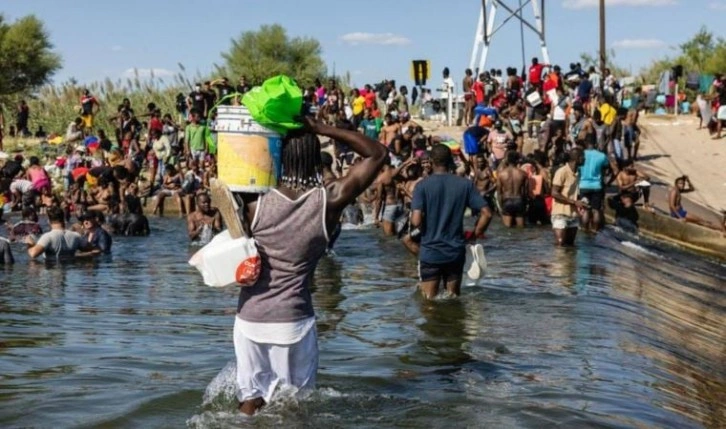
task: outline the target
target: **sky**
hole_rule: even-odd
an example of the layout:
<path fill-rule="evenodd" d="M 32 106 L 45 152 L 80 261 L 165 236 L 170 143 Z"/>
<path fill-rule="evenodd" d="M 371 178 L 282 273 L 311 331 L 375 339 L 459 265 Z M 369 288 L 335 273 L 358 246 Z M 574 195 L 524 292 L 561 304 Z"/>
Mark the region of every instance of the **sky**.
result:
<path fill-rule="evenodd" d="M 385 78 L 394 79 L 401 84 L 411 84 L 410 61 L 417 59 L 429 60 L 433 71 L 431 84 L 438 85 L 443 67 L 449 67 L 458 82 L 469 64 L 481 5 L 481 0 L 307 0 L 206 0 L 199 2 L 179 0 L 97 0 L 90 2 L 75 0 L 2 0 L 0 11 L 9 22 L 32 13 L 45 22 L 56 51 L 63 57 L 63 68 L 53 77 L 56 84 L 73 77 L 81 83 L 129 77 L 136 68 L 143 77 L 153 69 L 157 76 L 167 76 L 179 72 L 179 63 L 184 65 L 190 78 L 197 71 L 206 75 L 212 71 L 214 63 L 222 64 L 221 52 L 229 50 L 233 38 L 245 31 L 258 29 L 260 25 L 278 23 L 287 29 L 289 36 L 309 36 L 320 41 L 328 70 L 339 75 L 349 72 L 355 85 L 378 82 Z M 615 63 L 636 73 L 654 59 L 675 54 L 678 44 L 687 40 L 704 25 L 718 36 L 724 36 L 718 25 L 726 20 L 726 0 L 607 0 L 607 46 L 616 50 Z M 566 66 L 584 52 L 596 54 L 598 46 L 598 0 L 545 0 L 546 35 L 551 62 Z M 486 68 L 522 67 L 520 25 L 512 19 L 493 37 Z M 525 28 L 525 51 L 528 64 L 533 56 L 542 57 L 537 36 Z M 499 8 L 496 24 L 502 23 L 508 14 Z M 532 11 L 529 5 L 524 8 L 524 17 L 532 19 Z M 520 0 L 502 0 L 515 8 Z"/>

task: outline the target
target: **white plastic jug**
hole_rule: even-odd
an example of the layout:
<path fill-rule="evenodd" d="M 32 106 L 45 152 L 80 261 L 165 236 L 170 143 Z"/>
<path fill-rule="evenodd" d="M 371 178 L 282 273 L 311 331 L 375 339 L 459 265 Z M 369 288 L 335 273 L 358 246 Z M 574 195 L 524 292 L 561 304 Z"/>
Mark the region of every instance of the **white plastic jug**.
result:
<path fill-rule="evenodd" d="M 247 237 L 233 239 L 228 230 L 224 230 L 193 255 L 188 264 L 194 266 L 202 274 L 204 283 L 211 287 L 223 287 L 235 283 L 239 286 L 253 286 L 258 277 L 261 267 L 261 261 L 254 240 Z"/>

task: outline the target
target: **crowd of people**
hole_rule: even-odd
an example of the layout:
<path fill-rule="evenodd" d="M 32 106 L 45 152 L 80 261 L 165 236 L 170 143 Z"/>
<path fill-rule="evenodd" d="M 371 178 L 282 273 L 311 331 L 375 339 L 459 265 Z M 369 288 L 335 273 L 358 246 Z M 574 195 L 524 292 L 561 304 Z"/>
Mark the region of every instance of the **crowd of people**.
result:
<path fill-rule="evenodd" d="M 364 224 L 367 218 L 388 237 L 396 237 L 418 259 L 419 291 L 429 300 L 443 292 L 459 296 L 469 245 L 483 237 L 496 213 L 505 227 L 551 225 L 556 245 L 573 245 L 579 230 L 595 233 L 603 226 L 605 204 L 613 207 L 619 227 L 631 231 L 638 230 L 638 201 L 649 210 L 649 177 L 636 167 L 639 141 L 638 115 L 641 105 L 637 92 L 629 98 L 630 108 L 621 107 L 622 91 L 609 71 L 585 70 L 573 63 L 568 73 L 534 59 L 526 77 L 518 76 L 515 69 L 463 74 L 462 138 L 430 134 L 412 112 L 416 102 L 430 103 L 430 92 L 414 88 L 409 99 L 407 88 L 390 81 L 344 91 L 334 79 L 305 89 L 301 115 L 304 127 L 282 137 L 281 176 L 269 193 L 240 195 L 238 215 L 245 231 L 253 237 L 262 261 L 257 281 L 240 289 L 234 328 L 239 410 L 250 415 L 270 401 L 278 384 L 306 388 L 314 386 L 319 357 L 310 285 L 317 262 L 333 248 L 343 223 Z M 0 262 L 13 263 L 12 243 L 24 243 L 30 258 L 83 258 L 112 253 L 113 235 L 149 235 L 148 213 L 164 217 L 166 198 L 175 200 L 180 217 L 186 217 L 189 241 L 205 244 L 225 227 L 221 212 L 211 205 L 210 187 L 217 174 L 216 104 L 238 104 L 250 87 L 243 76 L 235 88 L 224 78 L 196 85 L 190 93 L 177 95 L 176 112 L 163 112 L 151 101 L 141 113 L 126 98 L 112 114 L 113 134 L 107 135 L 97 121 L 99 110 L 107 109 L 86 89 L 80 98 L 80 115 L 67 126 L 61 153 L 42 157 L 19 155 L 5 162 L 0 173 L 0 193 L 9 212 L 18 211 L 23 219 L 6 225 L 7 237 L 0 239 Z M 671 191 L 671 216 L 693 221 L 680 204 L 680 194 L 692 189 L 689 179 L 680 177 Z M 452 96 L 453 81 L 447 68 L 444 74 L 447 96 Z M 473 227 L 467 232 L 463 222 L 468 215 L 474 218 Z M 49 230 L 44 232 L 38 216 L 47 216 Z M 606 196 L 609 185 L 615 190 Z"/>
<path fill-rule="evenodd" d="M 617 107 L 622 91 L 609 71 L 584 70 L 576 63 L 564 75 L 558 66 L 541 65 L 534 57 L 527 76 L 518 76 L 515 69 L 485 71 L 476 76 L 467 69 L 462 84 L 464 103 L 460 115 L 466 128 L 461 139 L 429 134 L 412 116 L 410 107 L 431 101 L 414 87 L 410 98 L 407 87 L 388 81 L 344 91 L 333 78 L 324 84 L 319 80 L 304 90 L 304 112 L 335 128 L 359 132 L 387 147 L 388 161 L 375 181 L 345 213 L 346 221 L 361 223 L 369 213 L 385 235 L 404 237 L 411 228 L 411 207 L 417 184 L 433 173 L 432 149 L 442 143 L 452 151 L 452 173 L 470 180 L 477 192 L 508 227 L 528 224 L 552 224 L 558 244 L 572 244 L 578 227 L 595 232 L 602 226 L 606 185 L 616 184 L 620 192 L 608 201 L 618 213 L 618 223 L 631 229 L 638 227 L 635 203 L 642 199 L 649 208 L 648 176 L 634 167 L 639 145 L 638 116 L 640 98 L 632 95 L 629 109 Z M 108 110 L 86 89 L 80 97 L 80 115 L 68 124 L 63 140 L 64 153 L 42 160 L 37 155 L 26 159 L 20 155 L 4 164 L 1 189 L 12 211 L 47 213 L 51 208 L 62 210 L 64 221 L 79 220 L 70 229 L 88 235 L 81 219 L 85 216 L 115 234 L 145 235 L 150 231 L 144 210 L 163 217 L 167 198 L 174 200 L 179 216 L 188 216 L 190 239 L 204 243 L 223 228 L 216 210 L 209 205 L 208 189 L 216 173 L 216 105 L 238 104 L 251 86 L 243 75 L 233 87 L 226 77 L 197 84 L 189 94 L 177 94 L 175 112 L 163 112 L 151 101 L 141 112 L 125 98 L 110 118 L 114 133 L 109 137 L 97 119 L 100 109 Z M 331 138 L 323 156 L 330 179 L 345 176 L 358 159 L 348 144 Z M 452 87 L 453 81 L 445 69 L 444 83 Z M 27 132 L 27 104 L 26 111 L 22 132 Z M 525 140 L 537 143 L 526 151 Z M 26 239 L 20 234 L 9 234 L 14 239 Z M 674 207 L 674 217 L 684 213 Z M 39 139 L 48 140 L 44 130 Z"/>

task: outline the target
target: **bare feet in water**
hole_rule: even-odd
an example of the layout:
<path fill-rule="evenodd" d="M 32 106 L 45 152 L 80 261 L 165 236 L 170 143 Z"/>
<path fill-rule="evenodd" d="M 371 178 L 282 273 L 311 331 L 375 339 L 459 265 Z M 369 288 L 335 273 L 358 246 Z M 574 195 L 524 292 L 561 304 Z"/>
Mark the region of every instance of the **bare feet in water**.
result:
<path fill-rule="evenodd" d="M 251 416 L 255 414 L 257 410 L 261 408 L 265 405 L 265 401 L 261 398 L 256 398 L 248 400 L 239 403 L 239 408 L 238 406 L 239 411 L 247 415 Z"/>

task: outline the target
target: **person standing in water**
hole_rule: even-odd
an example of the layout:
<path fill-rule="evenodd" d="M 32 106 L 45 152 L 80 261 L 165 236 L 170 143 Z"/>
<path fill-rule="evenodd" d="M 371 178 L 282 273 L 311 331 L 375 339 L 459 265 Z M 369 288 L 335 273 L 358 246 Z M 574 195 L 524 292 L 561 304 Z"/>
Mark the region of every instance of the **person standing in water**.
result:
<path fill-rule="evenodd" d="M 491 220 L 491 211 L 471 181 L 450 173 L 454 162 L 450 149 L 441 143 L 432 147 L 431 156 L 433 167 L 433 174 L 419 182 L 416 186 L 413 193 L 411 225 L 413 231 L 404 239 L 403 244 L 413 253 L 418 255 L 419 263 L 419 287 L 425 298 L 432 299 L 437 296 L 442 282 L 450 295 L 459 296 L 465 259 L 466 241 L 463 229 L 463 221 L 466 207 L 470 208 L 473 214 L 480 213 L 474 230 L 473 239 L 482 235 L 486 230 Z"/>
<path fill-rule="evenodd" d="M 201 244 L 206 244 L 217 234 L 222 231 L 222 219 L 219 210 L 211 206 L 211 198 L 205 193 L 199 193 L 196 198 L 196 210 L 188 216 L 187 221 L 188 236 L 192 242 L 197 242 Z"/>
<path fill-rule="evenodd" d="M 513 150 L 506 152 L 506 165 L 499 172 L 497 176 L 497 194 L 500 201 L 501 212 L 503 224 L 509 228 L 515 226 L 520 228 L 524 226 L 524 216 L 526 212 L 527 205 L 528 187 L 528 179 L 527 175 L 519 166 L 519 153 Z"/>
<path fill-rule="evenodd" d="M 250 415 L 269 402 L 277 386 L 290 386 L 301 389 L 314 387 L 318 362 L 317 335 L 310 286 L 317 263 L 326 252 L 330 236 L 339 222 L 342 211 L 371 185 L 380 171 L 386 157 L 386 150 L 383 145 L 359 133 L 319 123 L 311 118 L 304 118 L 306 129 L 292 132 L 282 139 L 282 178 L 276 187 L 266 194 L 246 197 L 242 221 L 256 242 L 261 260 L 261 273 L 255 285 L 241 288 L 234 328 L 234 342 L 237 361 L 237 392 L 240 412 Z M 323 185 L 321 150 L 318 134 L 347 145 L 363 159 L 351 167 L 347 175 Z"/>
<path fill-rule="evenodd" d="M 574 148 L 568 153 L 567 162 L 556 171 L 552 183 L 552 192 L 553 204 L 551 214 L 551 221 L 556 241 L 559 246 L 570 246 L 574 244 L 579 225 L 579 219 L 578 210 L 590 209 L 588 205 L 581 201 L 577 200 L 579 179 L 578 170 L 584 163 L 585 159 L 582 149 Z"/>

